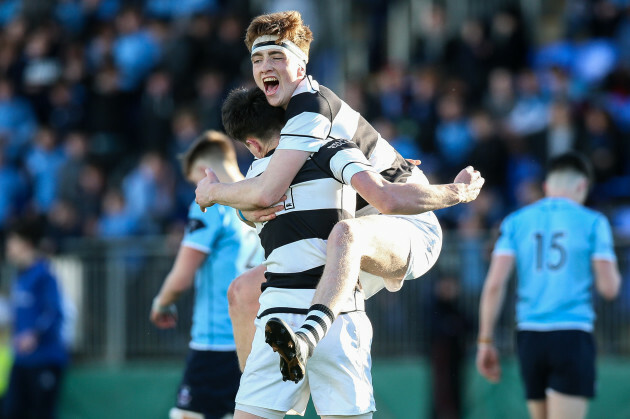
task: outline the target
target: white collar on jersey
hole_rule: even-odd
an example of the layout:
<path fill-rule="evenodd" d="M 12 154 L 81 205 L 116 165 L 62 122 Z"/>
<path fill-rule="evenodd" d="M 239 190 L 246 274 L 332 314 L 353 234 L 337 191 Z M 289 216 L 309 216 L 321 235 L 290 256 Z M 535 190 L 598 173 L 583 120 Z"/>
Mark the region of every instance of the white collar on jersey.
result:
<path fill-rule="evenodd" d="M 305 92 L 313 93 L 319 91 L 319 85 L 317 81 L 312 78 L 309 74 L 308 76 L 304 77 L 293 92 L 292 97 Z"/>
<path fill-rule="evenodd" d="M 303 63 L 305 67 L 308 62 L 308 57 L 294 42 L 287 40 L 283 40 L 279 43 L 276 41 L 280 38 L 276 35 L 264 35 L 257 38 L 252 44 L 251 55 L 257 52 L 274 49 L 282 49 L 290 53 Z"/>

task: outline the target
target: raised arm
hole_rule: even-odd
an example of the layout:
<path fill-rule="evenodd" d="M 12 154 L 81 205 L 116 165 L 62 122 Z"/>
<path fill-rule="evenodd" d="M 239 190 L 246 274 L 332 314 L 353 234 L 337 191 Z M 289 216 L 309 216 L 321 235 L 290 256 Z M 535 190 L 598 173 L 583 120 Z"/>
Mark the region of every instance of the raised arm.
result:
<path fill-rule="evenodd" d="M 216 177 L 208 176 L 198 183 L 196 191 L 196 201 L 202 209 L 218 203 L 224 205 L 243 210 L 253 210 L 269 207 L 278 202 L 288 189 L 292 181 L 311 153 L 304 151 L 278 149 L 273 154 L 265 171 L 259 176 L 232 183 L 219 183 Z"/>
<path fill-rule="evenodd" d="M 436 185 L 409 183 L 390 183 L 379 174 L 369 171 L 363 171 L 355 174 L 351 181 L 353 188 L 369 203 L 383 214 L 416 214 L 431 211 L 474 200 L 478 195 L 484 182 L 479 172 L 469 166 L 458 174 L 453 183 Z"/>

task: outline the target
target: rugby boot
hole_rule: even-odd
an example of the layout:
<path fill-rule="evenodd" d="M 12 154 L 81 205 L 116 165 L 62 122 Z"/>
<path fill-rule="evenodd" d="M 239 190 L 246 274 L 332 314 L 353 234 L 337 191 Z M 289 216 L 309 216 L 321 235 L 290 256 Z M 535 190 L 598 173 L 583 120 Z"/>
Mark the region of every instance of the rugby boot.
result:
<path fill-rule="evenodd" d="M 282 319 L 276 318 L 270 318 L 265 326 L 265 342 L 271 346 L 273 350 L 279 354 L 281 358 L 280 367 L 284 381 L 292 381 L 296 383 L 303 379 L 305 373 L 306 355 L 301 349 L 299 339 L 292 330 Z"/>

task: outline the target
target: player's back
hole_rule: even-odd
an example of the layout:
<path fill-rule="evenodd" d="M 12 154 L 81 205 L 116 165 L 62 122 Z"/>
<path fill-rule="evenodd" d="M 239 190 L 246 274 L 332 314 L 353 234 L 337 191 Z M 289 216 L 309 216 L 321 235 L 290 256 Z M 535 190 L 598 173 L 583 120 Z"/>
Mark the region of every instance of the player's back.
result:
<path fill-rule="evenodd" d="M 354 142 L 376 170 L 387 180 L 391 182 L 406 182 L 413 173 L 415 183 L 429 183 L 421 171 L 402 157 L 376 130 L 369 122 L 342 100 L 332 91 L 308 77 L 297 89 L 287 107 L 285 115 L 286 123 L 281 133 L 279 149 L 285 148 L 316 152 L 323 145 L 332 140 L 346 140 Z M 357 200 L 357 210 L 364 207 L 368 204 L 359 196 Z M 409 156 L 416 158 L 420 156 Z"/>
<path fill-rule="evenodd" d="M 263 223 L 257 223 L 257 228 L 265 254 L 266 275 L 267 281 L 262 287 L 289 288 L 314 289 L 323 272 L 326 256 L 326 241 L 335 224 L 342 220 L 354 217 L 356 202 L 356 193 L 350 186 L 335 178 L 330 169 L 330 162 L 334 155 L 346 148 L 350 143 L 344 142 L 338 148 L 332 143 L 310 157 L 296 175 L 286 193 L 287 198 L 284 202 L 285 209 L 277 213 L 276 219 Z M 255 161 L 246 177 L 255 177 L 264 171 L 272 154 Z"/>
<path fill-rule="evenodd" d="M 592 299 L 593 275 L 590 261 L 600 253 L 608 253 L 612 247 L 612 237 L 609 224 L 603 215 L 565 198 L 545 198 L 508 216 L 503 223 L 499 240 L 495 249 L 495 253 L 509 253 L 515 255 L 518 280 L 517 320 L 519 328 L 524 330 L 591 329 L 594 318 Z"/>

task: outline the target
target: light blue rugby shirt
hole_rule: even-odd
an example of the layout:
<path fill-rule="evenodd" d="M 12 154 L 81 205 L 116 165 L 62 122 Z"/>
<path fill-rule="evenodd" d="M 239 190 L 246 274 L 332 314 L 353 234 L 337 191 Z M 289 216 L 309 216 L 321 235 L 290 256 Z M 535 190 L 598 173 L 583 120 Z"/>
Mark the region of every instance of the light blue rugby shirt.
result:
<path fill-rule="evenodd" d="M 500 236 L 495 246 L 494 254 L 507 254 L 515 256 L 518 281 L 517 291 L 518 299 L 516 310 L 518 330 L 546 331 L 551 330 L 592 330 L 595 316 L 592 304 L 593 283 L 594 279 L 591 263 L 592 259 L 615 260 L 611 227 L 604 215 L 565 198 L 547 197 L 509 215 L 502 223 Z"/>
<path fill-rule="evenodd" d="M 246 270 L 262 263 L 264 254 L 255 230 L 239 220 L 234 209 L 216 204 L 206 210 L 205 214 L 194 201 L 189 208 L 188 222 L 182 245 L 206 253 L 207 257 L 195 274 L 195 296 L 190 348 L 198 350 L 230 351 L 235 349 L 232 326 L 228 312 L 227 289 L 232 280 Z"/>

